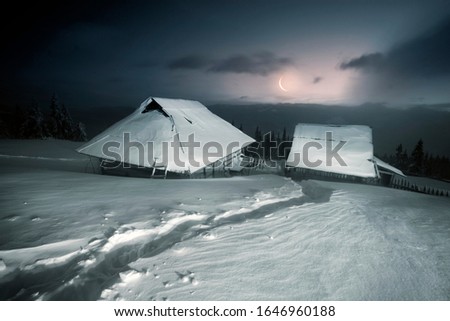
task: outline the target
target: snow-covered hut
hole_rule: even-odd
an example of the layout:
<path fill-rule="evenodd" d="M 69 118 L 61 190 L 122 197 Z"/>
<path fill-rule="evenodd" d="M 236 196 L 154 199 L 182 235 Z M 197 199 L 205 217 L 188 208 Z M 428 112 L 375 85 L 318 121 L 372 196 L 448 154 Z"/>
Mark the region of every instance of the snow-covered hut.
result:
<path fill-rule="evenodd" d="M 102 160 L 102 171 L 113 174 L 149 177 L 173 175 L 180 176 L 217 176 L 235 170 L 240 170 L 241 152 L 244 147 L 252 143 L 253 139 L 210 111 L 198 101 L 149 97 L 132 114 L 118 122 L 77 149 L 78 152 Z"/>
<path fill-rule="evenodd" d="M 377 181 L 389 186 L 393 175 L 405 176 L 401 171 L 375 157 L 373 151 L 372 131 L 370 127 L 362 125 L 337 125 L 307 124 L 301 123 L 296 126 L 291 149 L 286 164 L 289 173 L 296 173 L 305 177 L 318 177 L 323 176 L 334 179 Z"/>

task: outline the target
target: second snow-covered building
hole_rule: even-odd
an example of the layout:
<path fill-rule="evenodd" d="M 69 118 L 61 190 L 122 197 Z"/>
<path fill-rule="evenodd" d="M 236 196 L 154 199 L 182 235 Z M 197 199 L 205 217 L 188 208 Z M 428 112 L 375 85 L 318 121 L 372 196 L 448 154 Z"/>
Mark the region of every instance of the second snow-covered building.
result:
<path fill-rule="evenodd" d="M 388 185 L 393 175 L 405 176 L 401 171 L 375 157 L 373 151 L 372 131 L 370 127 L 362 125 L 339 125 L 305 124 L 300 123 L 296 126 L 291 149 L 286 162 L 287 169 L 293 173 L 297 172 L 301 175 L 309 177 L 319 176 L 323 176 L 353 180 L 372 179 L 381 181 L 383 184 Z"/>

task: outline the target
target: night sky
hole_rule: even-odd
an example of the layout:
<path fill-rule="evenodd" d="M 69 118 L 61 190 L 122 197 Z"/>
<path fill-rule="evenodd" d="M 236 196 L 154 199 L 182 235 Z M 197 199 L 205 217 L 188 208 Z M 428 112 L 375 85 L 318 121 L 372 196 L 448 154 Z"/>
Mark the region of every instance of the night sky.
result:
<path fill-rule="evenodd" d="M 206 103 L 306 103 L 356 105 L 370 102 L 398 106 L 412 106 L 416 104 L 437 104 L 450 102 L 450 4 L 448 0 L 406 1 L 285 1 L 182 1 L 94 1 L 90 2 L 64 1 L 42 6 L 39 10 L 28 9 L 24 3 L 16 3 L 10 11 L 3 10 L 1 63 L 0 104 L 27 104 L 33 99 L 47 103 L 52 94 L 57 93 L 70 107 L 134 106 L 149 96 L 196 99 Z"/>

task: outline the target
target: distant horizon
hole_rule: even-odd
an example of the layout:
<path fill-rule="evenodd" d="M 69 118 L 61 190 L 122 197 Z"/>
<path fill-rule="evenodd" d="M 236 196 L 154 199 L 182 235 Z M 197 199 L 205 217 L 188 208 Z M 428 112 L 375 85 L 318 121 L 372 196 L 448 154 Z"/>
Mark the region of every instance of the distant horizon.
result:
<path fill-rule="evenodd" d="M 375 150 L 379 155 L 392 153 L 397 145 L 401 143 L 410 151 L 421 137 L 424 141 L 425 149 L 431 153 L 450 156 L 450 146 L 447 141 L 450 119 L 449 106 L 437 105 L 418 105 L 407 108 L 397 108 L 381 104 L 372 103 L 358 106 L 328 105 L 305 103 L 280 103 L 229 104 L 225 103 L 209 104 L 199 101 L 214 113 L 238 127 L 242 125 L 246 133 L 252 137 L 257 126 L 264 131 L 272 130 L 281 133 L 285 127 L 291 137 L 296 123 L 367 125 L 374 129 Z M 85 124 L 87 133 L 90 139 L 116 122 L 127 116 L 140 105 L 142 101 L 133 105 L 125 106 L 85 107 L 78 108 L 65 104 L 73 118 Z M 47 103 L 40 105 L 41 110 L 45 113 L 49 112 L 50 99 Z M 14 106 L 10 106 L 10 115 L 14 110 Z"/>
<path fill-rule="evenodd" d="M 437 108 L 442 111 L 450 111 L 450 101 L 446 102 L 432 103 L 422 103 L 396 104 L 380 101 L 369 101 L 357 104 L 343 103 L 331 103 L 309 102 L 295 101 L 297 102 L 285 102 L 281 101 L 277 102 L 252 101 L 234 100 L 201 100 L 193 98 L 189 98 L 174 96 L 166 96 L 150 95 L 134 103 L 124 104 L 108 104 L 82 105 L 73 105 L 67 102 L 64 97 L 57 96 L 61 103 L 72 109 L 109 108 L 137 108 L 143 101 L 149 97 L 156 97 L 174 99 L 189 100 L 198 101 L 206 106 L 219 106 L 223 105 L 236 106 L 259 106 L 263 105 L 278 106 L 284 107 L 285 106 L 305 106 L 303 105 L 326 107 L 363 108 L 369 106 L 377 106 L 386 108 L 403 110 L 413 108 Z M 0 102 L 0 107 L 5 108 L 14 108 L 15 106 L 19 106 L 25 108 L 29 107 L 33 102 L 37 102 L 40 108 L 45 108 L 45 106 L 50 104 L 52 95 L 49 95 L 48 99 L 37 100 L 32 98 L 28 103 L 24 101 L 20 102 L 10 103 Z"/>

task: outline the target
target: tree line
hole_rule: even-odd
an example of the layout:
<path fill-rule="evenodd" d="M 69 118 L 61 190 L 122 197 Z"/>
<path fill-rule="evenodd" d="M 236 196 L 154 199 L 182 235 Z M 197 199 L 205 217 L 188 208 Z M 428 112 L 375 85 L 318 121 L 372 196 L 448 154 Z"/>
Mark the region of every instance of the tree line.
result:
<path fill-rule="evenodd" d="M 43 113 L 36 101 L 33 101 L 29 107 L 24 110 L 18 104 L 10 114 L 5 114 L 0 121 L 0 138 L 27 139 L 46 139 L 50 138 L 75 141 L 86 141 L 87 137 L 84 124 L 73 120 L 66 106 L 60 103 L 55 93 L 50 100 L 49 112 Z"/>
<path fill-rule="evenodd" d="M 396 146 L 395 153 L 389 155 L 385 154 L 380 158 L 399 169 L 403 171 L 407 175 L 424 176 L 440 179 L 450 180 L 450 159 L 446 156 L 436 155 L 426 152 L 423 140 L 419 139 L 411 153 L 409 153 L 402 143 Z M 266 159 L 277 160 L 286 159 L 289 153 L 292 143 L 293 138 L 287 134 L 286 128 L 284 128 L 282 133 L 271 130 L 263 134 L 259 126 L 256 126 L 256 130 L 252 133 L 245 131 L 246 133 L 254 138 L 257 141 L 251 145 L 253 152 L 257 152 L 261 159 Z M 244 131 L 242 124 L 237 129 Z M 234 121 L 231 123 L 234 125 Z"/>
<path fill-rule="evenodd" d="M 282 133 L 271 130 L 263 133 L 259 125 L 256 127 L 254 132 L 250 133 L 244 129 L 242 124 L 236 127 L 234 120 L 232 120 L 231 124 L 243 132 L 255 139 L 256 142 L 252 143 L 244 149 L 244 154 L 254 157 L 256 153 L 259 159 L 270 160 L 274 161 L 277 160 L 283 160 L 287 159 L 289 153 L 292 145 L 292 139 L 294 138 L 289 136 L 285 127 L 283 129 Z"/>
<path fill-rule="evenodd" d="M 425 151 L 424 147 L 424 143 L 422 139 L 419 139 L 411 153 L 408 153 L 407 149 L 401 144 L 397 145 L 394 154 L 388 155 L 384 155 L 383 159 L 404 172 L 409 175 L 425 176 L 434 178 L 450 180 L 450 159 L 446 156 L 434 155 Z"/>

